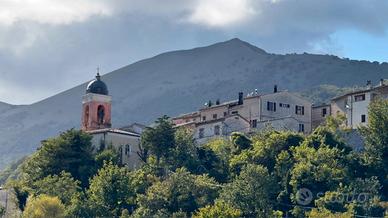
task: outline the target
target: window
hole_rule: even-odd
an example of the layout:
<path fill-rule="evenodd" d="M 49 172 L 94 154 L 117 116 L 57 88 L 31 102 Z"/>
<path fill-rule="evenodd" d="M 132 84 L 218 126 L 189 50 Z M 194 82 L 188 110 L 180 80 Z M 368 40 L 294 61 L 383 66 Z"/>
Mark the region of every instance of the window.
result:
<path fill-rule="evenodd" d="M 283 103 L 279 103 L 279 107 L 286 108 L 290 108 L 290 105 L 288 104 Z"/>
<path fill-rule="evenodd" d="M 220 126 L 216 125 L 215 127 L 214 125 L 214 134 L 216 135 L 220 135 Z"/>
<path fill-rule="evenodd" d="M 275 113 L 276 109 L 276 103 L 274 102 L 267 102 L 267 110 L 270 111 L 274 111 Z"/>
<path fill-rule="evenodd" d="M 322 111 L 322 117 L 325 117 L 327 114 L 327 108 L 323 108 Z"/>
<path fill-rule="evenodd" d="M 237 112 L 239 111 L 234 111 L 230 113 L 234 115 L 239 113 Z"/>
<path fill-rule="evenodd" d="M 227 116 L 227 112 L 225 112 L 223 114 L 225 118 Z"/>
<path fill-rule="evenodd" d="M 299 124 L 299 127 L 298 132 L 304 132 L 304 124 Z"/>
<path fill-rule="evenodd" d="M 304 115 L 304 106 L 300 106 L 296 105 L 295 108 L 295 113 L 298 115 Z"/>
<path fill-rule="evenodd" d="M 200 128 L 199 131 L 199 138 L 204 138 L 204 128 Z"/>
<path fill-rule="evenodd" d="M 364 123 L 366 122 L 366 115 L 362 114 L 364 115 L 361 115 L 361 122 Z"/>
<path fill-rule="evenodd" d="M 132 151 L 132 146 L 130 145 L 126 145 L 125 148 L 125 155 L 130 156 Z"/>
<path fill-rule="evenodd" d="M 252 128 L 257 128 L 257 120 L 255 119 L 256 120 L 252 120 Z"/>
<path fill-rule="evenodd" d="M 206 121 L 206 116 L 203 116 L 202 119 L 202 121 Z"/>
<path fill-rule="evenodd" d="M 213 119 L 217 119 L 217 114 L 213 114 Z"/>
<path fill-rule="evenodd" d="M 354 98 L 355 102 L 362 101 L 366 100 L 365 99 L 365 94 L 360 94 L 362 95 L 358 95 L 354 96 Z"/>
<path fill-rule="evenodd" d="M 119 148 L 120 158 L 122 158 L 123 152 L 123 147 L 121 145 Z"/>

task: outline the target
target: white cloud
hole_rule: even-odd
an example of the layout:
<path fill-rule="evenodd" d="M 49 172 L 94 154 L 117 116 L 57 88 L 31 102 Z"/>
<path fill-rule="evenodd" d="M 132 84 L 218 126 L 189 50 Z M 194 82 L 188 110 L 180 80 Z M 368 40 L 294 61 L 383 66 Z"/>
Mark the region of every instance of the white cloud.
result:
<path fill-rule="evenodd" d="M 109 15 L 112 13 L 112 9 L 106 1 L 96 0 L 0 0 L 0 24 L 8 26 L 18 22 L 29 21 L 47 24 L 69 24 L 73 22 L 81 22 L 94 15 Z"/>
<path fill-rule="evenodd" d="M 388 1 L 374 0 L 365 1 L 343 0 L 339 1 L 333 0 L 312 1 L 307 0 L 131 0 L 0 0 L 0 100 L 28 103 L 66 89 L 90 78 L 94 73 L 95 66 L 100 65 L 108 71 L 142 58 L 151 56 L 164 51 L 188 48 L 204 45 L 234 37 L 239 37 L 273 53 L 314 52 L 339 54 L 342 48 L 330 35 L 340 30 L 351 29 L 370 34 L 379 35 L 385 34 L 388 28 Z M 15 88 L 17 84 L 21 88 Z"/>
<path fill-rule="evenodd" d="M 197 24 L 201 24 L 210 26 L 221 27 L 227 26 L 239 23 L 245 21 L 257 13 L 252 6 L 249 0 L 200 0 L 189 17 L 189 21 Z"/>

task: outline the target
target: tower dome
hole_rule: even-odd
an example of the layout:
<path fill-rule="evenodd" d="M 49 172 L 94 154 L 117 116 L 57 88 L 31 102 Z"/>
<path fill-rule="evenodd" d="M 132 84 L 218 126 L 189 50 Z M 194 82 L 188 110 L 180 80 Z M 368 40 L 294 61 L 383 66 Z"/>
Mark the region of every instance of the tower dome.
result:
<path fill-rule="evenodd" d="M 103 95 L 108 95 L 108 89 L 106 85 L 102 80 L 101 82 L 101 76 L 97 72 L 96 78 L 88 84 L 86 91 L 87 94 L 90 93 L 98 94 Z"/>

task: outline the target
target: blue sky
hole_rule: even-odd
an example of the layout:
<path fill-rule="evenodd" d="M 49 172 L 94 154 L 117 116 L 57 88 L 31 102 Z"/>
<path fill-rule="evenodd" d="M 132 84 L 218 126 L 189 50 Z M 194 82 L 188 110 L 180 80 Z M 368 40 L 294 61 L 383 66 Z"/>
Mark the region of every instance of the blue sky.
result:
<path fill-rule="evenodd" d="M 97 65 L 105 73 L 134 62 L 167 51 L 203 46 L 237 37 L 272 53 L 298 53 L 307 52 L 311 53 L 332 54 L 352 59 L 388 62 L 388 1 L 373 0 L 198 0 L 45 0 L 0 0 L 0 101 L 16 104 L 29 104 L 70 88 L 93 78 Z"/>
<path fill-rule="evenodd" d="M 358 60 L 366 60 L 384 62 L 388 62 L 388 34 L 380 35 L 374 35 L 356 30 L 341 30 L 332 34 L 331 38 L 332 37 L 341 48 L 341 50 L 338 55 L 340 56 Z"/>

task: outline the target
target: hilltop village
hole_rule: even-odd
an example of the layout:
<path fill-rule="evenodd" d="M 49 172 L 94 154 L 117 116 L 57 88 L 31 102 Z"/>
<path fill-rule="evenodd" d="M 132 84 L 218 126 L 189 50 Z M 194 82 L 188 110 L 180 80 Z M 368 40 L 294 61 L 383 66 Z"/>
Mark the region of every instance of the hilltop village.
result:
<path fill-rule="evenodd" d="M 310 134 L 316 128 L 323 123 L 328 116 L 336 117 L 341 116 L 345 117 L 345 126 L 350 129 L 356 129 L 360 126 L 366 125 L 368 121 L 368 106 L 374 99 L 383 98 L 388 98 L 388 86 L 382 78 L 377 85 L 373 86 L 371 81 L 367 81 L 367 85 L 364 89 L 348 93 L 334 98 L 328 104 L 316 105 L 295 93 L 279 89 L 278 85 L 274 85 L 272 93 L 261 93 L 257 90 L 247 94 L 240 92 L 236 100 L 226 102 L 210 101 L 197 111 L 184 114 L 170 118 L 175 127 L 186 127 L 193 131 L 195 140 L 199 143 L 205 143 L 211 139 L 230 136 L 234 132 L 239 132 L 250 134 L 266 128 Z M 112 128 L 111 119 L 112 96 L 109 95 L 108 86 L 101 80 L 101 76 L 97 74 L 96 78 L 88 84 L 82 103 L 83 111 L 81 129 L 94 136 L 92 140 L 94 147 L 101 149 L 109 145 L 114 147 L 119 151 L 122 163 L 131 169 L 139 168 L 141 162 L 138 156 L 140 137 L 146 126 L 138 123 L 119 128 Z"/>
<path fill-rule="evenodd" d="M 387 215 L 388 183 L 387 177 L 388 113 L 388 86 L 383 79 L 375 86 L 369 80 L 364 88 L 332 98 L 330 104 L 314 105 L 296 93 L 286 91 L 275 85 L 271 93 L 261 93 L 258 89 L 246 94 L 242 92 L 236 93 L 237 100 L 225 102 L 209 101 L 196 111 L 171 118 L 162 116 L 149 126 L 136 123 L 118 128 L 112 126 L 112 98 L 108 86 L 98 73 L 96 78 L 89 83 L 82 98 L 81 130 L 73 129 L 62 132 L 59 136 L 42 141 L 39 149 L 6 172 L 0 175 L 5 188 L 0 188 L 0 217 L 56 217 L 178 217 L 209 218 L 228 217 L 232 218 L 249 217 L 307 217 L 311 218 L 332 217 L 383 217 Z M 363 144 L 358 148 L 353 136 L 358 135 Z"/>

